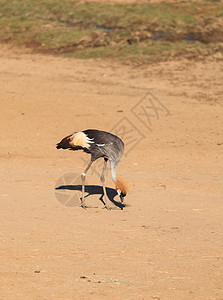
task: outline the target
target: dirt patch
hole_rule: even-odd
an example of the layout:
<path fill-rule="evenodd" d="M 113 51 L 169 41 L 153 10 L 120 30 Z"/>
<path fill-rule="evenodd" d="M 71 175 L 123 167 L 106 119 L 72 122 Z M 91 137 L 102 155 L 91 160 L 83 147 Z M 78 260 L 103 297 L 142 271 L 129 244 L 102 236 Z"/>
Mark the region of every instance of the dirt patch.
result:
<path fill-rule="evenodd" d="M 222 217 L 222 181 L 222 146 L 223 111 L 222 100 L 222 65 L 214 61 L 198 62 L 187 60 L 134 67 L 107 60 L 75 60 L 30 53 L 30 49 L 11 48 L 2 44 L 0 48 L 1 82 L 1 130 L 0 167 L 1 171 L 0 214 L 1 232 L 0 267 L 0 294 L 2 299 L 196 299 L 223 299 Z M 87 197 L 86 204 L 96 207 L 88 210 L 64 205 L 57 199 L 55 192 L 56 182 L 70 173 L 81 174 L 90 158 L 82 152 L 60 151 L 54 147 L 65 135 L 89 128 L 94 128 L 112 131 L 125 128 L 134 131 L 133 136 L 123 136 L 128 154 L 123 156 L 118 167 L 118 173 L 131 184 L 131 191 L 125 199 L 126 207 L 122 210 L 105 211 L 100 200 L 102 190 L 100 181 L 101 165 L 96 163 L 87 176 L 88 185 L 94 187 L 94 193 Z M 106 175 L 106 185 L 114 199 L 118 200 L 109 171 Z M 76 191 L 67 189 L 67 195 Z M 142 105 L 148 113 L 141 111 Z"/>

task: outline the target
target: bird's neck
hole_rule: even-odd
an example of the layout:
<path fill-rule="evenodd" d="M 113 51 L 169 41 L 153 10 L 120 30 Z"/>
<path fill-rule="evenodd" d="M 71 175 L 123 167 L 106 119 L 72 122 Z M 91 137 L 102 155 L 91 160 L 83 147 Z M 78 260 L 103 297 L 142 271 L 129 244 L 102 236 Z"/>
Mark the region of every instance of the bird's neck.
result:
<path fill-rule="evenodd" d="M 116 182 L 117 181 L 116 172 L 116 167 L 112 162 L 110 166 L 111 166 L 111 176 L 113 181 Z"/>

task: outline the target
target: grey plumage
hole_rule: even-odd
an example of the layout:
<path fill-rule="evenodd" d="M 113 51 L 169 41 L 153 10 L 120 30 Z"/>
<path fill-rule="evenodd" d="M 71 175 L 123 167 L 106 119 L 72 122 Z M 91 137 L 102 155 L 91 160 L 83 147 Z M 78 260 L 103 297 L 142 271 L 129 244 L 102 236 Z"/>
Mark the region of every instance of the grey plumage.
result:
<path fill-rule="evenodd" d="M 116 175 L 116 169 L 119 162 L 123 154 L 124 150 L 124 144 L 122 140 L 118 137 L 108 132 L 93 129 L 89 129 L 81 132 L 77 132 L 68 136 L 61 140 L 61 142 L 57 144 L 57 149 L 82 150 L 91 155 L 91 160 L 89 164 L 81 176 L 82 180 L 82 206 L 85 207 L 84 200 L 84 186 L 86 174 L 90 167 L 93 162 L 99 158 L 104 158 L 104 165 L 101 177 L 105 199 L 106 206 L 104 207 L 109 208 L 107 200 L 107 196 L 106 191 L 104 185 L 105 180 L 104 175 L 108 159 L 110 162 L 112 179 L 117 185 L 118 181 Z M 123 191 L 118 188 L 116 188 L 122 202 L 126 194 L 125 190 Z"/>
<path fill-rule="evenodd" d="M 96 130 L 84 130 L 86 131 L 82 131 L 90 138 L 95 142 L 90 144 L 89 152 L 91 153 L 91 160 L 93 161 L 101 157 L 107 158 L 110 162 L 118 163 L 124 151 L 124 144 L 122 140 L 118 137 L 108 132 Z"/>

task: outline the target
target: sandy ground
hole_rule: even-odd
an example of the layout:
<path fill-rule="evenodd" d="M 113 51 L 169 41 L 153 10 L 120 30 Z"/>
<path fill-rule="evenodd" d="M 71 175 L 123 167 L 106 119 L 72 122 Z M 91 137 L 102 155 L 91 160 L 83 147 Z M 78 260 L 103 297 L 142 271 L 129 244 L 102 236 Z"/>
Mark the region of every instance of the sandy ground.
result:
<path fill-rule="evenodd" d="M 1 141 L 0 156 L 1 180 L 0 203 L 0 299 L 223 299 L 223 222 L 222 218 L 223 200 L 223 150 L 222 61 L 196 62 L 192 61 L 172 62 L 136 67 L 111 62 L 74 60 L 36 54 L 0 45 L 1 111 Z M 124 209 L 105 210 L 100 200 L 100 181 L 97 174 L 100 170 L 100 161 L 88 174 L 88 185 L 95 185 L 86 203 L 98 207 L 85 210 L 75 205 L 71 207 L 67 200 L 63 204 L 55 187 L 67 173 L 80 174 L 85 167 L 89 158 L 86 153 L 56 150 L 55 144 L 68 134 L 88 128 L 96 128 L 120 133 L 126 143 L 126 154 L 119 164 L 118 173 L 129 181 L 132 191 L 127 195 Z M 78 190 L 61 190 L 61 197 L 77 195 Z M 115 195 L 112 181 L 108 172 L 107 183 L 111 195 Z"/>

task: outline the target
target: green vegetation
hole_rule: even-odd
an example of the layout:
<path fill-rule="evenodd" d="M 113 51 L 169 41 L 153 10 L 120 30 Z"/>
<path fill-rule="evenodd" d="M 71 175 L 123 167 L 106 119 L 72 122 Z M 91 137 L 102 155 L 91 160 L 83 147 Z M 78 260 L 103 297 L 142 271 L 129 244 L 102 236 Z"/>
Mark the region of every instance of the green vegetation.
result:
<path fill-rule="evenodd" d="M 74 0 L 10 0 L 0 0 L 0 41 L 36 48 L 35 50 L 81 58 L 111 58 L 123 60 L 142 61 L 158 61 L 191 54 L 196 56 L 196 48 L 198 54 L 204 53 L 208 55 L 216 51 L 221 51 L 223 39 L 223 8 L 222 3 L 210 1 L 204 2 L 163 3 L 157 4 L 146 3 L 136 4 L 103 4 L 89 2 L 78 3 Z"/>

